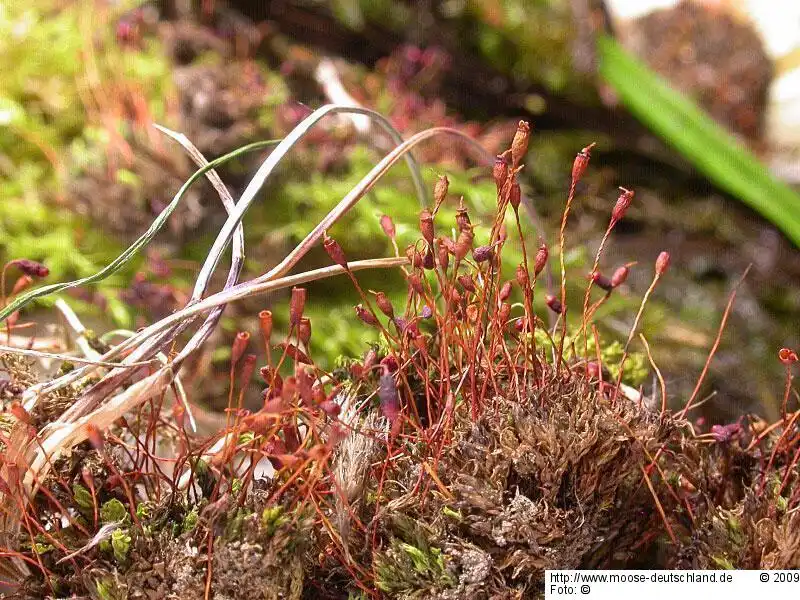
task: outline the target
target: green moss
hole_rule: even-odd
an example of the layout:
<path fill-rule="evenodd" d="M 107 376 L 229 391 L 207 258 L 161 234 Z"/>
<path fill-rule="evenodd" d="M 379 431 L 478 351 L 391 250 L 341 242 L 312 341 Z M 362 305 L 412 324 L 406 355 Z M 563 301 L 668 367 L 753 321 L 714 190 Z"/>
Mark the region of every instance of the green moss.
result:
<path fill-rule="evenodd" d="M 170 85 L 169 64 L 160 46 L 150 38 L 136 51 L 125 50 L 116 43 L 114 25 L 121 14 L 139 4 L 134 0 L 124 0 L 111 6 L 100 2 L 64 3 L 52 0 L 34 3 L 4 3 L 0 8 L 0 67 L 4 75 L 0 82 L 0 210 L 0 255 L 3 261 L 23 257 L 45 262 L 50 270 L 52 282 L 87 276 L 99 270 L 123 250 L 120 245 L 63 205 L 67 180 L 85 165 L 106 165 L 111 137 L 105 127 L 111 126 L 124 136 L 130 134 L 125 121 L 110 110 L 100 129 L 86 110 L 85 101 L 92 93 L 102 97 L 107 91 L 103 86 L 131 81 L 143 93 L 152 118 L 163 121 Z M 123 287 L 136 265 L 99 285 L 102 295 L 115 300 L 115 291 Z M 109 309 L 112 317 L 120 325 L 129 326 L 132 314 L 116 301 Z M 123 171 L 118 175 L 131 185 L 135 181 Z M 59 49 L 55 51 L 30 52 L 30 48 Z M 77 308 L 86 310 L 91 307 L 76 302 Z M 90 22 L 92 37 L 84 36 Z"/>
<path fill-rule="evenodd" d="M 100 509 L 100 519 L 102 523 L 121 522 L 127 522 L 129 518 L 128 512 L 122 502 L 117 499 L 111 499 L 103 504 Z"/>
<path fill-rule="evenodd" d="M 650 367 L 646 355 L 641 352 L 629 351 L 625 361 L 622 383 L 635 387 L 642 384 L 650 373 Z M 600 355 L 603 365 L 615 379 L 619 376 L 624 346 L 616 340 L 605 345 L 601 344 Z M 564 353 L 567 360 L 573 360 L 583 355 L 583 337 L 579 335 L 566 335 L 564 346 Z M 554 340 L 558 345 L 560 336 L 553 340 L 541 329 L 537 329 L 534 334 L 536 346 L 542 350 L 551 363 Z M 594 338 L 589 338 L 587 345 L 587 350 L 590 360 L 594 360 L 596 356 Z"/>
<path fill-rule="evenodd" d="M 199 514 L 196 507 L 190 511 L 186 514 L 181 525 L 181 533 L 186 533 L 194 530 L 197 526 L 199 519 Z"/>
<path fill-rule="evenodd" d="M 148 501 L 138 503 L 136 510 L 136 515 L 139 520 L 146 520 L 150 518 L 152 514 L 153 507 L 153 503 Z"/>
<path fill-rule="evenodd" d="M 45 554 L 55 549 L 54 545 L 38 542 L 33 545 L 33 550 L 36 554 L 40 555 Z"/>
<path fill-rule="evenodd" d="M 425 545 L 421 547 L 394 539 L 386 552 L 377 554 L 375 560 L 376 585 L 381 590 L 388 593 L 408 594 L 419 596 L 437 589 L 447 588 L 454 584 L 454 577 L 447 571 L 443 553 L 439 548 Z"/>
<path fill-rule="evenodd" d="M 94 502 L 91 494 L 88 489 L 78 483 L 74 483 L 72 487 L 73 491 L 73 499 L 78 506 L 83 509 L 92 510 L 94 506 Z"/>
<path fill-rule="evenodd" d="M 132 539 L 127 530 L 123 529 L 117 529 L 112 533 L 111 540 L 111 545 L 115 559 L 119 562 L 126 562 Z"/>
<path fill-rule="evenodd" d="M 715 565 L 722 569 L 729 570 L 733 570 L 736 568 L 727 557 L 721 556 L 710 556 Z"/>
<path fill-rule="evenodd" d="M 262 513 L 261 518 L 261 525 L 265 528 L 267 535 L 271 537 L 280 527 L 289 521 L 288 517 L 284 513 L 284 509 L 282 505 L 277 505 L 277 506 L 265 508 Z"/>
<path fill-rule="evenodd" d="M 120 584 L 112 576 L 106 576 L 95 581 L 95 590 L 99 599 L 102 600 L 126 600 L 128 596 L 126 588 Z"/>

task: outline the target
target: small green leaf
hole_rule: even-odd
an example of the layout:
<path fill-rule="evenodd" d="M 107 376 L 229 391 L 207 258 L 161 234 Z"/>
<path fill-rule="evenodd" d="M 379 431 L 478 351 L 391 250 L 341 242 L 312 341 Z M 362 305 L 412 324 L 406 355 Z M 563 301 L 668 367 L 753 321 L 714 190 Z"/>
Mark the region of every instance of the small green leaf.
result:
<path fill-rule="evenodd" d="M 186 533 L 191 531 L 195 529 L 197 525 L 199 517 L 197 510 L 196 511 L 196 507 L 186 514 L 183 520 L 181 527 L 181 533 Z"/>
<path fill-rule="evenodd" d="M 92 496 L 88 489 L 77 483 L 73 483 L 73 498 L 78 506 L 84 509 L 93 509 L 94 504 Z"/>
<path fill-rule="evenodd" d="M 47 553 L 54 550 L 54 546 L 50 544 L 41 543 L 37 541 L 33 546 L 34 552 L 39 555 Z"/>
<path fill-rule="evenodd" d="M 126 522 L 128 518 L 128 512 L 122 502 L 117 499 L 111 499 L 103 504 L 100 509 L 100 519 L 102 523 L 121 522 Z"/>
<path fill-rule="evenodd" d="M 117 529 L 112 533 L 111 540 L 111 544 L 115 559 L 119 562 L 124 562 L 127 558 L 128 553 L 130 549 L 130 545 L 132 540 L 126 529 Z"/>

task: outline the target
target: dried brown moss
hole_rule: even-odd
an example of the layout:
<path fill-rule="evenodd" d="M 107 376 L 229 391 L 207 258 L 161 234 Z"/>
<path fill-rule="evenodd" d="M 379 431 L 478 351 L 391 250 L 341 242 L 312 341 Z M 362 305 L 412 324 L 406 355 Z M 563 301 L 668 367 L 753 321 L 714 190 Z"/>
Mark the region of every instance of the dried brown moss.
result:
<path fill-rule="evenodd" d="M 441 550 L 448 577 L 449 587 L 482 597 L 513 588 L 526 595 L 539 588 L 546 568 L 588 568 L 630 564 L 648 543 L 647 534 L 664 531 L 653 497 L 643 481 L 643 468 L 662 446 L 678 446 L 683 436 L 676 422 L 658 416 L 625 400 L 614 404 L 599 395 L 583 376 L 566 379 L 553 378 L 543 395 L 533 395 L 520 402 L 512 398 L 501 399 L 474 424 L 460 410 L 452 441 L 446 446 L 435 471 L 440 484 L 420 474 L 420 461 L 411 454 L 400 459 L 395 468 L 400 481 L 386 490 L 386 509 L 377 515 L 389 540 L 409 538 L 396 528 L 399 516 L 424 524 L 424 529 L 431 532 L 428 544 Z M 408 582 L 389 581 L 385 586 L 406 591 L 398 597 L 413 596 Z M 653 486 L 665 498 L 664 482 L 655 476 Z M 410 492 L 420 480 L 428 495 Z M 419 586 L 432 594 L 431 583 L 420 578 Z M 401 552 L 389 550 L 399 564 Z M 385 556 L 377 560 L 385 567 Z"/>

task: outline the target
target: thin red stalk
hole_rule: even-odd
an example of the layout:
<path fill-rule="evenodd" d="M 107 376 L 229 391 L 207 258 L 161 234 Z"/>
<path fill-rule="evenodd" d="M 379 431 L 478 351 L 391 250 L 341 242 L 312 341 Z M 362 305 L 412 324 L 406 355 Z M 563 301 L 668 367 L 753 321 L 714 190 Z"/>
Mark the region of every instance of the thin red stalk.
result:
<path fill-rule="evenodd" d="M 749 265 L 733 288 L 731 292 L 719 326 L 715 340 L 709 353 L 700 376 L 690 397 L 683 409 L 677 415 L 679 419 L 685 418 L 693 403 L 698 394 L 709 369 L 712 360 L 719 346 L 726 324 L 734 303 L 738 289 L 748 275 L 751 265 Z"/>

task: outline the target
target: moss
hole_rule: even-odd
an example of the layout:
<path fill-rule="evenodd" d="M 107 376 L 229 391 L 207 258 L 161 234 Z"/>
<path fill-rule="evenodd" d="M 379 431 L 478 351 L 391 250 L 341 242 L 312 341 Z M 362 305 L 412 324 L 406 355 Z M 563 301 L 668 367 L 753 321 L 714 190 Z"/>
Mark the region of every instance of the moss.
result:
<path fill-rule="evenodd" d="M 127 600 L 128 596 L 126 587 L 122 585 L 113 576 L 106 576 L 94 582 L 94 589 L 99 600 Z"/>
<path fill-rule="evenodd" d="M 79 507 L 85 510 L 89 510 L 93 509 L 95 503 L 89 490 L 82 485 L 75 482 L 72 487 L 73 493 L 73 499 Z"/>
<path fill-rule="evenodd" d="M 117 522 L 121 523 L 128 522 L 130 519 L 127 509 L 118 499 L 112 499 L 102 504 L 100 508 L 100 518 L 101 522 L 106 523 Z"/>
<path fill-rule="evenodd" d="M 111 545 L 114 557 L 119 563 L 124 563 L 127 559 L 131 544 L 132 539 L 127 530 L 123 529 L 117 529 L 112 533 L 111 540 Z"/>
<path fill-rule="evenodd" d="M 376 574 L 376 586 L 383 591 L 411 598 L 416 597 L 421 598 L 439 589 L 450 587 L 453 583 L 453 577 L 447 570 L 442 552 L 439 548 L 426 546 L 422 548 L 393 539 L 387 551 L 376 555 L 374 566 Z"/>
<path fill-rule="evenodd" d="M 194 508 L 186 514 L 184 518 L 181 527 L 182 534 L 193 531 L 198 526 L 199 516 L 196 508 Z"/>
<path fill-rule="evenodd" d="M 650 365 L 644 352 L 629 351 L 625 360 L 622 382 L 633 387 L 637 387 L 643 383 L 650 374 Z M 600 357 L 603 366 L 615 380 L 619 377 L 624 347 L 618 340 L 605 343 L 601 342 Z M 583 337 L 579 334 L 567 335 L 564 342 L 565 354 L 570 360 L 583 356 Z M 538 328 L 534 334 L 537 347 L 543 349 L 547 358 L 551 360 L 555 340 L 556 349 L 560 342 L 560 336 L 553 338 Z M 586 345 L 589 360 L 594 360 L 596 355 L 594 338 L 590 337 Z"/>

